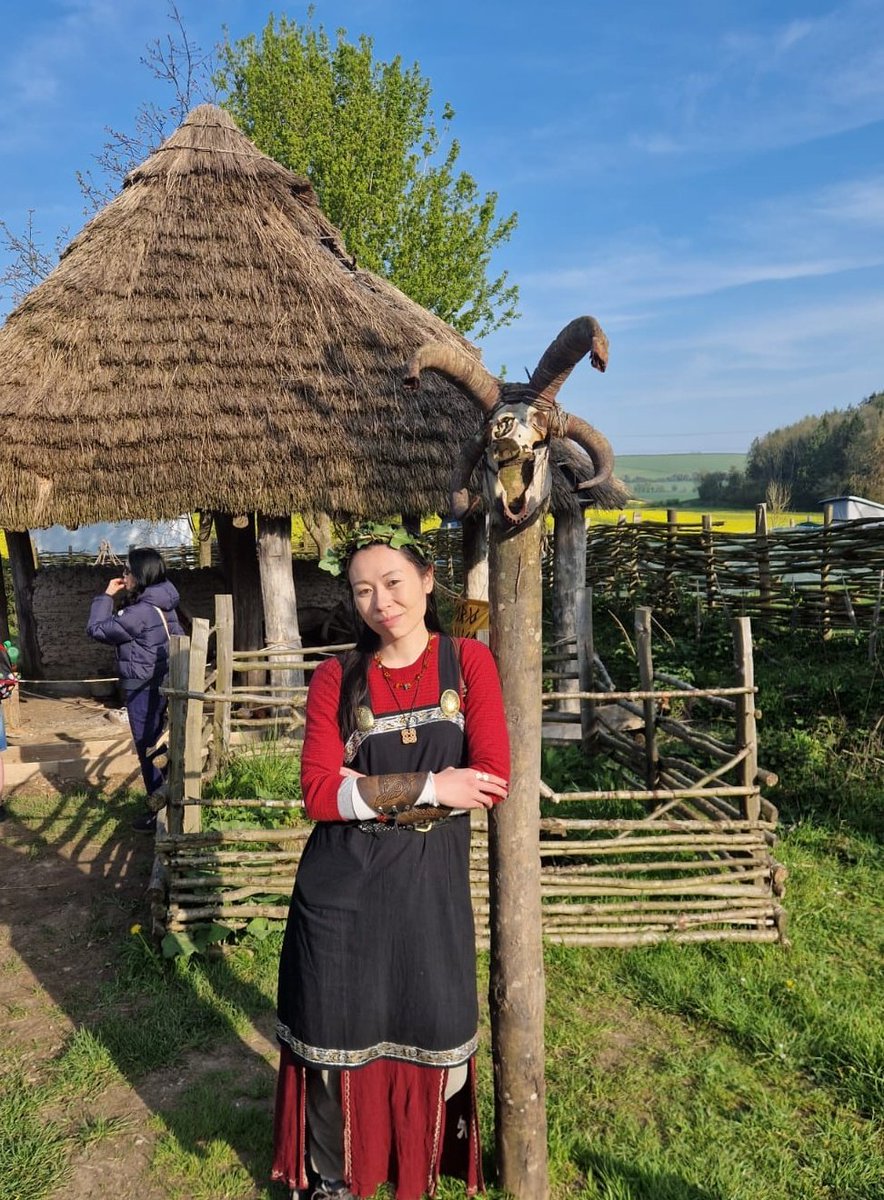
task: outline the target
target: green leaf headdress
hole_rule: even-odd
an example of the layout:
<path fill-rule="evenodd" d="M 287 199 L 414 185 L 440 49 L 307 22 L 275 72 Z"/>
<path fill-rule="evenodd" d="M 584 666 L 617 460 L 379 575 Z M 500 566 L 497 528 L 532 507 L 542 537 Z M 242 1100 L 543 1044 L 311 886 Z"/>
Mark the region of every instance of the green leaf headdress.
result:
<path fill-rule="evenodd" d="M 343 534 L 339 544 L 327 550 L 318 563 L 319 568 L 335 576 L 345 575 L 351 558 L 357 551 L 374 544 L 386 544 L 395 550 L 407 546 L 429 564 L 433 561 L 432 547 L 425 539 L 412 535 L 401 525 L 382 524 L 363 522 Z"/>

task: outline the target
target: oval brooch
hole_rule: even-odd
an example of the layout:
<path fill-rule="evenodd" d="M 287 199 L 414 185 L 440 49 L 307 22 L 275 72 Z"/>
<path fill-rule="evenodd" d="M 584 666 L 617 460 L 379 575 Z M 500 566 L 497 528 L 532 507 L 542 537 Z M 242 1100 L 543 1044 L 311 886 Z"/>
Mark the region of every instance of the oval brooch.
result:
<path fill-rule="evenodd" d="M 439 706 L 444 716 L 449 719 L 455 717 L 460 710 L 461 705 L 459 693 L 452 689 L 446 689 L 440 697 Z"/>
<path fill-rule="evenodd" d="M 359 731 L 365 733 L 369 732 L 375 727 L 375 718 L 371 708 L 364 706 L 358 706 L 356 714 L 356 723 Z"/>

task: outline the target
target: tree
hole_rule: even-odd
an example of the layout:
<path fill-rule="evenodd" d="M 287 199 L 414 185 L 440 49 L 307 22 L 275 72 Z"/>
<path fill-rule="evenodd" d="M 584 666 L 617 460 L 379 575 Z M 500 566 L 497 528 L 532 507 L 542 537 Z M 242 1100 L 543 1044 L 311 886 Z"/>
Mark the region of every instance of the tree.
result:
<path fill-rule="evenodd" d="M 518 216 L 496 218 L 497 193 L 481 195 L 473 177 L 457 168 L 460 146 L 454 138 L 443 148 L 455 113 L 447 103 L 442 110 L 444 137 L 436 129 L 430 105 L 430 86 L 416 64 L 406 68 L 398 56 L 388 63 L 375 60 L 372 39 L 363 35 L 353 44 L 340 29 L 333 44 L 324 29 L 271 16 L 259 40 L 255 35 L 221 46 L 214 81 L 222 100 L 245 133 L 268 155 L 311 180 L 325 214 L 342 230 L 348 248 L 362 266 L 391 280 L 409 296 L 463 332 L 482 335 L 515 319 L 518 289 L 507 283 L 507 273 L 489 278 L 492 253 L 512 235 Z"/>

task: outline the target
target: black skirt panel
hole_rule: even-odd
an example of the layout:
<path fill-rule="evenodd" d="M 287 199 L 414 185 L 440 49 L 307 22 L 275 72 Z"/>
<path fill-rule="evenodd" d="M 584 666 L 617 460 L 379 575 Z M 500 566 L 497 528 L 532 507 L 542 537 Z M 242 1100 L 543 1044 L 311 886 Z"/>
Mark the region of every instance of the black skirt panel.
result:
<path fill-rule="evenodd" d="M 366 822 L 318 822 L 308 840 L 298 870 L 280 962 L 277 1033 L 302 1063 L 318 1067 L 355 1067 L 382 1057 L 440 1067 L 461 1064 L 475 1052 L 478 1017 L 474 933 L 469 881 L 470 816 L 461 815 L 433 825 L 427 833 Z M 398 731 L 374 734 L 361 743 L 352 766 L 365 774 L 438 770 L 463 765 L 467 749 L 460 724 L 444 719 L 419 725 L 416 744 L 403 744 Z M 439 649 L 440 689 L 461 692 L 459 666 L 452 641 L 442 637 Z"/>

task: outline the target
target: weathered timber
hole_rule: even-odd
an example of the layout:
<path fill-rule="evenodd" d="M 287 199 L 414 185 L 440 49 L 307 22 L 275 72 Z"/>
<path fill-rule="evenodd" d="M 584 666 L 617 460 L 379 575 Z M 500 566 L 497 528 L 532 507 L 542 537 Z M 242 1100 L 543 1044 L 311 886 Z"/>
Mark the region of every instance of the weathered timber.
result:
<path fill-rule="evenodd" d="M 536 700 L 541 689 L 542 613 L 540 555 L 541 521 L 503 539 L 496 530 L 491 541 L 490 570 L 491 647 L 497 659 L 505 703 L 511 752 L 510 789 L 508 799 L 489 816 L 489 877 L 491 908 L 490 1000 L 495 1094 L 495 1137 L 500 1187 L 520 1200 L 548 1200 L 548 1170 L 546 1136 L 544 1025 L 545 998 L 540 891 L 540 857 L 537 851 L 539 808 L 536 781 L 540 776 L 540 710 Z"/>

